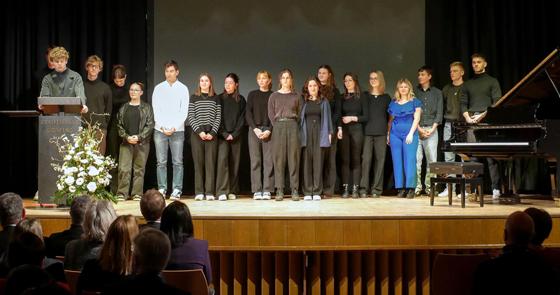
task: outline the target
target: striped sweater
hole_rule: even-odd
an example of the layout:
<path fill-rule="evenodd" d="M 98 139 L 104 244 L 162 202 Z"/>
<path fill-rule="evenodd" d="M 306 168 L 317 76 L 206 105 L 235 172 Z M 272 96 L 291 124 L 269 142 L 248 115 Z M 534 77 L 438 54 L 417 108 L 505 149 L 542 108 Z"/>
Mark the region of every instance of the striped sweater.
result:
<path fill-rule="evenodd" d="M 208 97 L 208 94 L 196 95 L 192 94 L 190 99 L 188 113 L 188 121 L 194 133 L 198 134 L 202 132 L 209 133 L 215 136 L 217 135 L 221 120 L 221 109 L 219 103 L 219 99 L 217 95 Z"/>

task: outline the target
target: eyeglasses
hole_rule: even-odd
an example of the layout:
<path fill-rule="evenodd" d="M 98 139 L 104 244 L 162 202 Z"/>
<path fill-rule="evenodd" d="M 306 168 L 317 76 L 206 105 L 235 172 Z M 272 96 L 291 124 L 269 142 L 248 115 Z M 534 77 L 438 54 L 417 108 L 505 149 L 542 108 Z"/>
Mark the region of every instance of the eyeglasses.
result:
<path fill-rule="evenodd" d="M 133 92 L 140 92 L 143 90 L 139 89 L 131 89 L 128 91 Z"/>
<path fill-rule="evenodd" d="M 373 77 L 368 79 L 373 81 L 374 80 L 378 80 L 378 78 L 377 77 Z"/>

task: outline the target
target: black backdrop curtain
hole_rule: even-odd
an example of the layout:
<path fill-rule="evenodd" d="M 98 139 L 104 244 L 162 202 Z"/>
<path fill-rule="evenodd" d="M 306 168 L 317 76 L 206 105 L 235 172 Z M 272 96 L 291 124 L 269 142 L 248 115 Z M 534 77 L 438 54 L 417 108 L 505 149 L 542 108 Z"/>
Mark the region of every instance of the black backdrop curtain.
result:
<path fill-rule="evenodd" d="M 130 0 L 113 1 L 109 0 L 83 1 L 60 0 L 20 1 L 4 2 L 0 15 L 2 26 L 0 38 L 2 42 L 0 49 L 1 66 L 0 73 L 0 110 L 16 110 L 35 109 L 40 79 L 38 73 L 46 66 L 45 53 L 48 45 L 63 46 L 71 53 L 68 67 L 82 74 L 86 73 L 83 65 L 88 55 L 97 54 L 104 60 L 104 68 L 100 78 L 109 83 L 112 64 L 124 64 L 128 71 L 128 81 L 138 81 L 147 82 L 147 6 L 148 1 Z M 31 196 L 37 190 L 37 120 L 29 118 L 10 118 L 0 117 L 2 138 L 0 146 L 0 192 L 15 191 L 24 196 Z"/>
<path fill-rule="evenodd" d="M 504 94 L 555 48 L 560 45 L 560 26 L 557 21 L 560 11 L 560 2 L 540 0 L 533 1 L 479 0 L 460 0 L 456 1 L 436 0 L 426 0 L 426 63 L 434 67 L 433 83 L 440 88 L 449 82 L 449 64 L 454 61 L 462 61 L 466 68 L 466 79 L 472 75 L 470 57 L 472 53 L 479 52 L 487 57 L 489 74 L 497 78 Z M 544 161 L 531 160 L 516 160 L 518 187 L 549 193 L 550 185 Z M 521 175 L 520 169 L 527 173 Z"/>

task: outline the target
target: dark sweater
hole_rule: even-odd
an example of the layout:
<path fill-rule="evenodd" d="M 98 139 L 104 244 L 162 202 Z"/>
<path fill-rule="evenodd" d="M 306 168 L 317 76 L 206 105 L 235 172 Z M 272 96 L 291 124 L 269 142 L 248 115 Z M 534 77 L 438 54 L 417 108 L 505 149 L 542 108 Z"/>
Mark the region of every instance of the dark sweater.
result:
<path fill-rule="evenodd" d="M 112 94 L 112 117 L 113 115 L 116 119 L 116 115 L 121 106 L 126 103 L 129 102 L 130 98 L 128 90 L 130 85 L 126 85 L 122 87 L 118 87 L 117 85 L 111 83 L 110 87 Z"/>
<path fill-rule="evenodd" d="M 342 99 L 341 118 L 347 116 L 357 116 L 359 122 L 352 122 L 348 124 L 343 124 L 342 120 L 340 120 L 339 127 L 346 125 L 351 125 L 359 123 L 365 123 L 369 120 L 368 111 L 369 107 L 368 106 L 368 100 L 363 95 L 357 98 L 355 94 L 351 94 L 348 98 L 345 97 Z"/>
<path fill-rule="evenodd" d="M 216 95 L 212 96 L 208 96 L 208 94 L 197 95 L 193 94 L 190 99 L 187 119 L 194 133 L 199 134 L 202 132 L 209 133 L 215 136 L 219 133 L 218 132 L 221 120 L 221 109 L 218 96 Z"/>
<path fill-rule="evenodd" d="M 256 128 L 261 128 L 261 131 L 270 130 L 271 126 L 270 120 L 267 113 L 268 109 L 268 101 L 272 91 L 263 92 L 257 89 L 250 92 L 247 98 L 247 101 L 245 117 L 248 125 L 250 126 L 252 130 Z"/>
<path fill-rule="evenodd" d="M 84 116 L 87 121 L 91 120 L 92 124 L 99 122 L 102 129 L 106 129 L 108 125 L 109 120 L 112 109 L 112 92 L 109 86 L 98 78 L 98 79 L 91 81 L 86 78 L 84 81 L 84 87 L 87 100 L 86 104 L 89 110 Z M 105 115 L 102 114 L 109 114 Z"/>
<path fill-rule="evenodd" d="M 220 96 L 221 112 L 222 116 L 221 117 L 220 134 L 223 139 L 227 138 L 231 134 L 235 140 L 240 136 L 241 131 L 245 122 L 245 118 L 246 102 L 244 96 L 239 95 L 237 102 L 233 96 L 223 93 Z"/>
<path fill-rule="evenodd" d="M 369 120 L 367 122 L 364 126 L 364 135 L 370 136 L 385 135 L 387 134 L 387 129 L 388 123 L 387 112 L 391 99 L 388 94 L 374 95 L 368 92 L 364 92 L 362 95 L 362 99 L 367 99 L 368 103 L 368 116 Z"/>
<path fill-rule="evenodd" d="M 460 102 L 461 95 L 463 84 L 456 86 L 452 84 L 448 84 L 443 87 L 442 92 L 444 103 L 444 117 L 446 121 L 456 121 L 462 118 Z"/>
<path fill-rule="evenodd" d="M 502 95 L 502 94 L 498 80 L 485 73 L 479 75 L 475 75 L 471 80 L 465 82 L 463 88 L 461 95 L 461 113 L 467 112 L 478 113 L 484 112 L 490 106 L 496 102 Z"/>
<path fill-rule="evenodd" d="M 300 98 L 298 94 L 294 92 L 283 94 L 285 93 L 275 92 L 270 95 L 268 106 L 268 116 L 273 125 L 276 122 L 281 119 L 285 119 L 287 118 L 297 120 L 299 115 L 300 107 Z"/>
<path fill-rule="evenodd" d="M 331 98 L 327 97 L 330 106 L 331 112 L 332 122 L 333 126 L 339 126 L 341 125 L 340 121 L 341 117 L 342 105 L 342 97 L 340 92 L 336 86 L 333 90 L 333 97 Z"/>

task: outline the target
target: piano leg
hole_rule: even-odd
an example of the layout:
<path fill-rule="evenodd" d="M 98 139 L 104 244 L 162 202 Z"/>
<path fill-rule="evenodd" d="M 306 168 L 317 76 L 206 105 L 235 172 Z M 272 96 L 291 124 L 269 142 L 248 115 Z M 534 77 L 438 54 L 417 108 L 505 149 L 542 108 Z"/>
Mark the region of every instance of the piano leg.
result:
<path fill-rule="evenodd" d="M 452 187 L 453 187 L 452 183 L 448 183 L 447 186 L 448 196 L 448 200 L 450 205 L 452 204 L 452 200 L 453 194 Z"/>
<path fill-rule="evenodd" d="M 466 196 L 466 179 L 463 177 L 461 177 L 460 187 L 461 197 L 461 207 L 464 208 L 465 208 Z"/>

